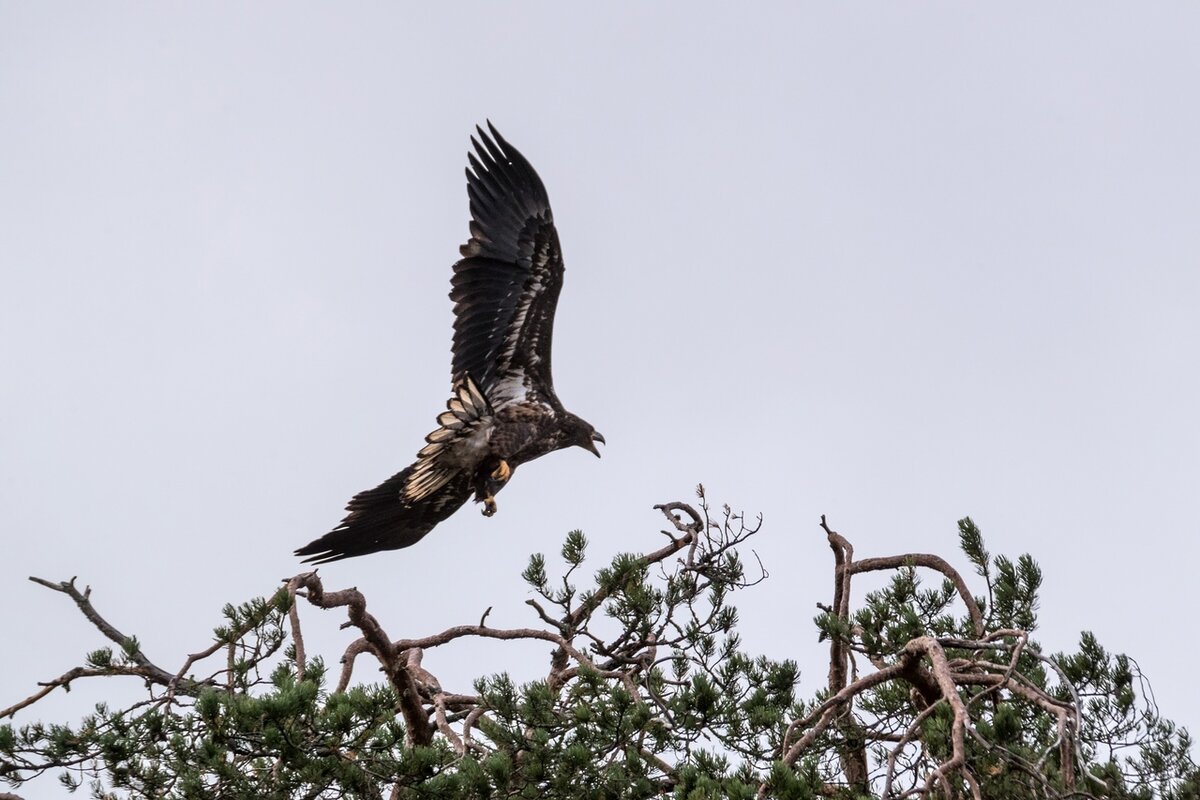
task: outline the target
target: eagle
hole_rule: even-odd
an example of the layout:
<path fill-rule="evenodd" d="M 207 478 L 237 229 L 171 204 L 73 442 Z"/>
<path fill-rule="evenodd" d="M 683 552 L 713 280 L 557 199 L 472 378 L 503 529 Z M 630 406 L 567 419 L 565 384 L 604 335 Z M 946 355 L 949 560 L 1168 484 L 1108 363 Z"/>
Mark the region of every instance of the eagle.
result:
<path fill-rule="evenodd" d="M 450 399 L 414 463 L 376 487 L 357 494 L 348 502 L 346 518 L 333 530 L 294 552 L 308 562 L 321 563 L 411 546 L 461 507 L 472 494 L 488 518 L 497 512 L 495 497 L 520 465 L 557 450 L 576 445 L 600 456 L 596 444 L 606 440 L 591 424 L 565 409 L 554 390 L 551 368 L 553 321 L 565 270 L 547 191 L 529 162 L 488 122 L 488 132 L 477 126 L 466 172 L 471 219 L 469 241 L 459 249 L 462 258 L 453 265 L 450 296 L 454 310 Z"/>

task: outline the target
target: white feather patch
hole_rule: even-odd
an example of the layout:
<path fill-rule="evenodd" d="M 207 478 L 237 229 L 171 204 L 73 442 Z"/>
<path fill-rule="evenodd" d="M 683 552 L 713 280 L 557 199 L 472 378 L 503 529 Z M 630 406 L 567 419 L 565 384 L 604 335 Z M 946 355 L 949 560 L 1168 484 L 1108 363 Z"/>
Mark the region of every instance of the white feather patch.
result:
<path fill-rule="evenodd" d="M 455 386 L 446 411 L 438 415 L 439 428 L 426 435 L 426 444 L 418 453 L 418 460 L 402 490 L 402 498 L 412 504 L 428 497 L 440 489 L 460 471 L 473 465 L 487 453 L 492 411 L 485 397 L 468 375 L 465 380 Z"/>

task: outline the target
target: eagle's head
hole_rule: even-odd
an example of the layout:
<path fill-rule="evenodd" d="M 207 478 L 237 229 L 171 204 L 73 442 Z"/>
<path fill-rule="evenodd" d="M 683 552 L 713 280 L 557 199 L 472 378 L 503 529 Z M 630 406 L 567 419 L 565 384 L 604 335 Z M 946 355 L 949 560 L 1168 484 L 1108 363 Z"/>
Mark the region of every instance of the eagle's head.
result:
<path fill-rule="evenodd" d="M 599 458 L 601 454 L 596 446 L 597 442 L 605 444 L 605 438 L 588 422 L 572 414 L 568 413 L 561 431 L 563 435 L 563 447 L 574 446 L 579 446 L 591 452 Z"/>

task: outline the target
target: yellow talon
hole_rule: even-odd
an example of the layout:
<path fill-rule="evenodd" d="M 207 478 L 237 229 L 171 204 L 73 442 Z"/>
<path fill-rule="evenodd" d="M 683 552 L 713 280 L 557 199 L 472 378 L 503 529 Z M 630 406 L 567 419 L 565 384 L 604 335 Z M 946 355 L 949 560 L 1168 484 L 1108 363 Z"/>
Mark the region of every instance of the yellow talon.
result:
<path fill-rule="evenodd" d="M 497 507 L 494 496 L 490 495 L 484 498 L 484 507 L 481 513 L 486 517 L 490 517 L 496 513 Z"/>
<path fill-rule="evenodd" d="M 511 476 L 512 471 L 506 460 L 501 459 L 497 467 L 492 471 L 491 476 L 494 479 L 500 482 L 507 482 Z"/>

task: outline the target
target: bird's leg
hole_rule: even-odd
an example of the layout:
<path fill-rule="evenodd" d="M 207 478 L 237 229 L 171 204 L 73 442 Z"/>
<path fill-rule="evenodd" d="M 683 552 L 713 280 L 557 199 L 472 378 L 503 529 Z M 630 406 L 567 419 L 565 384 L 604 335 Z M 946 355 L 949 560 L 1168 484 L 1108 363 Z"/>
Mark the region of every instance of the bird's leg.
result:
<path fill-rule="evenodd" d="M 497 510 L 495 496 L 506 484 L 514 471 L 505 458 L 498 458 L 495 466 L 489 470 L 486 465 L 477 472 L 475 478 L 475 501 L 484 503 L 482 514 L 487 517 L 493 516 Z"/>

